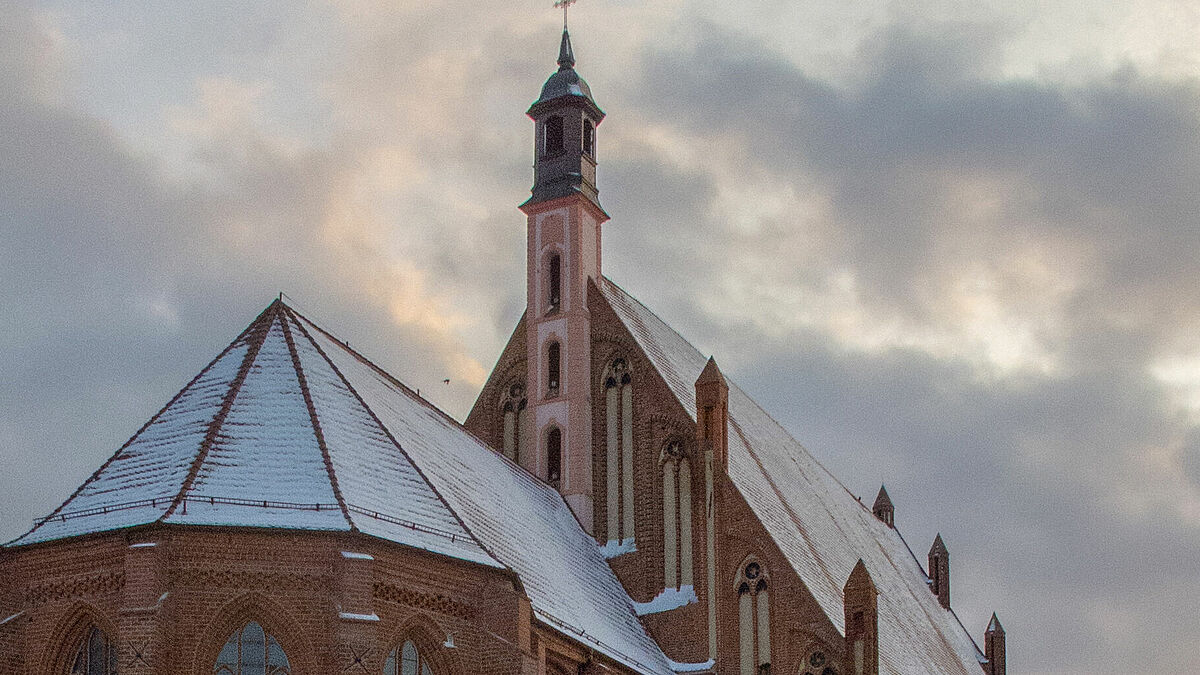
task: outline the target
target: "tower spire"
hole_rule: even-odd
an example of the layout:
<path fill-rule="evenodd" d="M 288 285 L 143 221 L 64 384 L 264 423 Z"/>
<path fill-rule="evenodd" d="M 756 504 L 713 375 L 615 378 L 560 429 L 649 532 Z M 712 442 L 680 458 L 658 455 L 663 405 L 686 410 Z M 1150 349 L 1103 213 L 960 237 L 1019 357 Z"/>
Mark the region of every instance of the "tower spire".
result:
<path fill-rule="evenodd" d="M 574 55 L 569 33 L 565 25 L 564 26 L 557 64 L 558 63 L 560 70 L 565 70 L 572 69 L 575 65 L 576 61 Z"/>

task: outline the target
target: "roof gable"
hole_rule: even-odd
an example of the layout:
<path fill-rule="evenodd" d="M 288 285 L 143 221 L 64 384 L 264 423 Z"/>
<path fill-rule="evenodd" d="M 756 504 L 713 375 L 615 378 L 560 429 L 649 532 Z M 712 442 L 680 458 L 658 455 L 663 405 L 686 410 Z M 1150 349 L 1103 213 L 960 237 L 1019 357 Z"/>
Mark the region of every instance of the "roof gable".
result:
<path fill-rule="evenodd" d="M 729 381 L 729 477 L 835 627 L 844 634 L 843 587 L 860 557 L 879 590 L 880 672 L 909 675 L 919 673 L 975 673 L 978 669 L 979 650 L 953 614 L 941 607 L 927 585 L 927 577 L 899 534 L 876 518 L 788 432 L 733 383 Z M 695 383 L 705 370 L 708 359 L 637 300 L 606 278 L 598 285 L 607 303 L 616 313 L 688 414 L 695 420 Z"/>

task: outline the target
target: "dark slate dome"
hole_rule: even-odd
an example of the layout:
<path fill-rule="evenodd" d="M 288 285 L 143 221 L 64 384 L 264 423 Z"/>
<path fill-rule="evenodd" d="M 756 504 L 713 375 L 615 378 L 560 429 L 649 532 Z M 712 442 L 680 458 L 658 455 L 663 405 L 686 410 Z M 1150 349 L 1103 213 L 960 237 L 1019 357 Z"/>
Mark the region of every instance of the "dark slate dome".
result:
<path fill-rule="evenodd" d="M 596 105 L 586 81 L 574 70 L 575 60 L 569 34 L 564 28 L 558 61 L 559 70 L 550 76 L 542 88 L 540 96 L 533 106 L 562 97 L 573 96 L 584 98 L 594 106 Z"/>

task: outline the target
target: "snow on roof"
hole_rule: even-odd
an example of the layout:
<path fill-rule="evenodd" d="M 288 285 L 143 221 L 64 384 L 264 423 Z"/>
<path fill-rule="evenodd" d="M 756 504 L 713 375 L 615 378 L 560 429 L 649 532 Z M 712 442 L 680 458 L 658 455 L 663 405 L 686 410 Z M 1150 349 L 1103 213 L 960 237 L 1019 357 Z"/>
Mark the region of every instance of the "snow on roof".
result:
<path fill-rule="evenodd" d="M 8 546 L 29 544 L 157 522 L 338 531 L 354 529 L 398 543 L 498 568 L 504 567 L 479 545 L 359 399 L 352 392 L 301 326 L 299 316 L 280 302 L 270 307 L 56 511 Z"/>
<path fill-rule="evenodd" d="M 952 612 L 943 609 L 928 588 L 928 579 L 899 533 L 877 519 L 795 439 L 733 383 L 729 383 L 729 476 L 835 627 L 844 634 L 843 586 L 861 557 L 879 591 L 879 648 L 881 672 L 909 675 L 924 673 L 978 673 L 978 649 Z M 646 307 L 606 278 L 597 287 L 689 415 L 695 420 L 695 383 L 708 359 Z"/>
<path fill-rule="evenodd" d="M 273 304 L 57 510 L 8 546 L 18 546 L 157 522 L 361 532 L 398 543 L 516 573 L 538 619 L 640 673 L 666 675 L 672 672 L 669 662 L 638 621 L 630 599 L 605 560 L 558 493 L 493 450 L 413 392 L 280 301 Z"/>
<path fill-rule="evenodd" d="M 311 323 L 305 323 L 315 342 L 385 427 L 484 548 L 518 575 L 537 618 L 604 654 L 643 673 L 671 674 L 669 662 L 637 619 L 630 599 L 593 540 L 580 526 L 560 494 L 482 442 L 395 379 Z"/>

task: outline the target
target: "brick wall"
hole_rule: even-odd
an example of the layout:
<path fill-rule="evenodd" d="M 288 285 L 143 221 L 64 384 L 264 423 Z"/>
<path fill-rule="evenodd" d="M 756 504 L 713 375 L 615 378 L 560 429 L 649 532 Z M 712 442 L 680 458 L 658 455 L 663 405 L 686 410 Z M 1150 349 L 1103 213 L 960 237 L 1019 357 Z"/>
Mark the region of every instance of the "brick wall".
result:
<path fill-rule="evenodd" d="M 22 610 L 26 614 L 0 627 L 0 674 L 66 673 L 73 650 L 89 627 L 97 624 L 119 647 L 121 675 L 210 675 L 216 655 L 232 632 L 253 618 L 278 639 L 297 675 L 345 672 L 381 673 L 388 652 L 410 638 L 441 675 L 534 675 L 544 671 L 546 654 L 561 661 L 563 654 L 535 646 L 570 642 L 534 620 L 529 605 L 509 574 L 356 534 L 213 528 L 156 526 L 11 550 L 0 557 L 0 620 Z M 455 648 L 443 646 L 450 636 Z"/>

